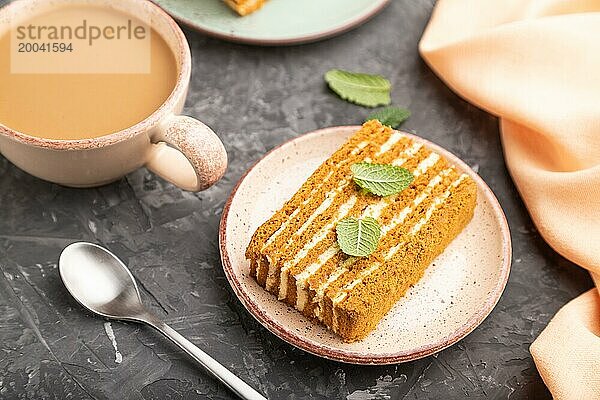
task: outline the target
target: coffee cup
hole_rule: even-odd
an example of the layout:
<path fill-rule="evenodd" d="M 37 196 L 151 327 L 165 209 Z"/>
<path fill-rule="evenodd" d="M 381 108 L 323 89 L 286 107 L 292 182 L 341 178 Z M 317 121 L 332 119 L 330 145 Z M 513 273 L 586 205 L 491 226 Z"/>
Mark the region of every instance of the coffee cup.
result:
<path fill-rule="evenodd" d="M 19 168 L 41 179 L 72 187 L 92 187 L 110 183 L 139 168 L 144 166 L 159 176 L 185 190 L 198 191 L 205 189 L 221 178 L 227 166 L 227 156 L 223 145 L 215 133 L 199 120 L 181 114 L 186 97 L 191 75 L 191 53 L 184 34 L 172 18 L 156 5 L 146 0 L 86 0 L 86 3 L 115 8 L 127 15 L 136 16 L 142 12 L 151 17 L 152 27 L 168 45 L 174 55 L 177 68 L 175 85 L 167 99 L 146 118 L 130 127 L 97 137 L 67 140 L 34 136 L 7 126 L 0 118 L 0 153 Z M 12 16 L 34 12 L 38 13 L 55 6 L 73 2 L 66 0 L 17 0 L 0 9 L 0 25 L 7 23 Z"/>

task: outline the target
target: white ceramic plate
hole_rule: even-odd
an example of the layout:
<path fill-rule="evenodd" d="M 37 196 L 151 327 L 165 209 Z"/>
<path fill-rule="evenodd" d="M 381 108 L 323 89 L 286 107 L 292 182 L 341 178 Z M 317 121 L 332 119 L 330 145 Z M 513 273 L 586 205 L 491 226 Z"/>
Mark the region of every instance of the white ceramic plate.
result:
<path fill-rule="evenodd" d="M 349 126 L 318 130 L 289 141 L 271 151 L 246 173 L 232 193 L 224 209 L 220 229 L 220 250 L 225 273 L 238 298 L 250 313 L 269 330 L 284 340 L 306 351 L 329 359 L 358 364 L 387 364 L 407 361 L 427 356 L 449 346 L 466 336 L 486 318 L 499 299 L 508 279 L 511 257 L 510 235 L 505 216 L 495 197 L 485 182 L 462 161 L 444 149 L 416 136 L 412 137 L 444 156 L 461 170 L 469 174 L 478 185 L 478 198 L 474 218 L 463 231 L 432 264 L 418 284 L 407 292 L 369 336 L 355 343 L 345 343 L 334 333 L 309 320 L 262 289 L 249 275 L 249 263 L 243 255 L 253 232 L 290 198 L 314 170 L 361 127 Z"/>
<path fill-rule="evenodd" d="M 263 45 L 286 45 L 310 42 L 339 34 L 360 25 L 383 9 L 390 0 L 270 0 L 259 10 L 242 18 L 224 4 L 223 0 L 152 0 L 170 13 L 173 17 L 192 28 L 209 35 L 231 41 Z"/>

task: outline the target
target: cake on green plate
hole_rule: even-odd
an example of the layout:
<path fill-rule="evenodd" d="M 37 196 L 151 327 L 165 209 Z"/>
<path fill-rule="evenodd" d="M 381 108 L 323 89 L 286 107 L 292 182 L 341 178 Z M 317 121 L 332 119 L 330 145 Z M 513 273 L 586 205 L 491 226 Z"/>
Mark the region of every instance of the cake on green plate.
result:
<path fill-rule="evenodd" d="M 262 7 L 266 0 L 222 0 L 240 15 L 243 16 L 247 15 L 257 10 Z"/>

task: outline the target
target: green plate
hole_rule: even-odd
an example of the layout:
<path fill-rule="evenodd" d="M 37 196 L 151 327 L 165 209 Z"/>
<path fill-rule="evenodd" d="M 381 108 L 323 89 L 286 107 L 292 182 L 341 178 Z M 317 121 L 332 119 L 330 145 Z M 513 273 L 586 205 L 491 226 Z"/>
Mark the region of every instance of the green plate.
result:
<path fill-rule="evenodd" d="M 244 17 L 240 17 L 220 0 L 153 0 L 178 20 L 194 29 L 222 39 L 239 42 L 264 45 L 279 45 L 304 43 L 318 40 L 344 32 L 364 22 L 384 8 L 391 0 L 269 0 L 259 11 Z"/>

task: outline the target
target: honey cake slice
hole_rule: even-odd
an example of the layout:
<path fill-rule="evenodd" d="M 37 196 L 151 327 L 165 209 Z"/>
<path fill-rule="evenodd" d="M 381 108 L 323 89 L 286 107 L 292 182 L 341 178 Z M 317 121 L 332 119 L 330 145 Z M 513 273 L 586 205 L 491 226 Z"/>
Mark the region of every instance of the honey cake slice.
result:
<path fill-rule="evenodd" d="M 244 16 L 249 14 L 257 10 L 263 6 L 266 0 L 223 0 L 228 6 L 237 12 L 240 16 Z"/>
<path fill-rule="evenodd" d="M 476 203 L 476 184 L 469 176 L 460 172 L 443 157 L 403 134 L 372 120 L 368 122 L 314 172 L 294 195 L 267 221 L 256 230 L 246 250 L 246 257 L 250 262 L 250 274 L 265 289 L 310 318 L 320 322 L 349 342 L 360 340 L 371 332 L 390 309 L 423 275 L 425 270 L 471 220 Z M 354 183 L 350 166 L 360 162 L 395 165 L 409 170 L 415 178 L 406 189 L 394 195 L 380 197 L 367 192 Z M 339 221 L 348 217 L 376 219 L 381 227 L 381 235 L 376 250 L 367 257 L 352 257 L 343 253 L 338 245 L 335 229 Z"/>

